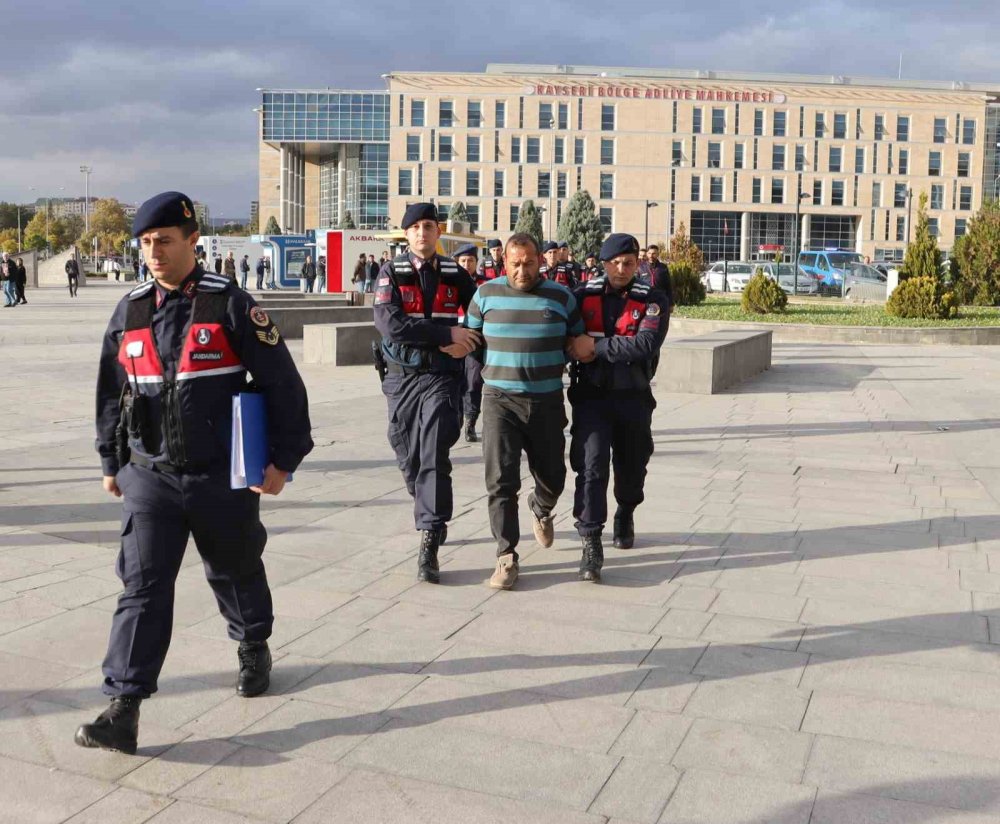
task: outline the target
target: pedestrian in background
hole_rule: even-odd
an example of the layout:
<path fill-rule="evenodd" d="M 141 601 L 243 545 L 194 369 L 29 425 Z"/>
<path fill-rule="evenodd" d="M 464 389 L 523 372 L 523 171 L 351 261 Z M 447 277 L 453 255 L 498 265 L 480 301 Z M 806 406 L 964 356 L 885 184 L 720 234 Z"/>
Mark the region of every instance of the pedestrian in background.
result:
<path fill-rule="evenodd" d="M 319 256 L 317 264 L 317 292 L 322 294 L 326 292 L 327 271 L 326 270 L 326 256 Z"/>
<path fill-rule="evenodd" d="M 367 276 L 366 256 L 362 252 L 355 267 L 352 279 L 358 294 L 363 294 L 365 291 Z"/>
<path fill-rule="evenodd" d="M 67 276 L 69 289 L 71 297 L 77 296 L 79 282 L 79 267 L 75 257 L 70 257 L 65 264 L 65 271 Z"/>
<path fill-rule="evenodd" d="M 236 282 L 236 262 L 234 257 L 234 253 L 230 249 L 223 263 L 223 272 L 225 276 L 229 278 L 234 282 Z"/>
<path fill-rule="evenodd" d="M 302 267 L 301 276 L 305 282 L 305 293 L 313 293 L 316 277 L 316 267 L 312 260 L 311 256 L 307 255 Z"/>
<path fill-rule="evenodd" d="M 378 277 L 380 266 L 376 261 L 374 255 L 370 254 L 368 257 L 368 261 L 366 269 L 365 291 L 369 293 L 373 292 L 375 282 Z"/>
<path fill-rule="evenodd" d="M 111 267 L 115 277 L 115 282 L 120 282 L 121 273 L 121 269 L 120 265 L 117 260 L 113 260 Z"/>
<path fill-rule="evenodd" d="M 264 260 L 265 260 L 262 255 L 258 260 L 256 266 L 256 276 L 257 274 L 256 289 L 259 291 L 263 290 L 264 286 L 264 278 L 266 271 Z"/>
<path fill-rule="evenodd" d="M 6 251 L 4 251 L 0 260 L 0 281 L 2 279 L 4 299 L 4 308 L 17 306 L 14 268 L 16 264 Z"/>
<path fill-rule="evenodd" d="M 267 256 L 264 257 L 265 277 L 265 281 L 267 288 L 272 290 L 277 289 L 275 281 L 275 277 L 272 268 L 271 259 Z"/>
<path fill-rule="evenodd" d="M 15 276 L 15 295 L 19 304 L 27 304 L 25 297 L 25 291 L 27 278 L 26 269 L 22 258 L 18 257 L 16 261 Z"/>
<path fill-rule="evenodd" d="M 240 262 L 240 285 L 243 290 L 246 290 L 247 279 L 250 269 L 250 267 L 248 255 L 244 255 Z"/>

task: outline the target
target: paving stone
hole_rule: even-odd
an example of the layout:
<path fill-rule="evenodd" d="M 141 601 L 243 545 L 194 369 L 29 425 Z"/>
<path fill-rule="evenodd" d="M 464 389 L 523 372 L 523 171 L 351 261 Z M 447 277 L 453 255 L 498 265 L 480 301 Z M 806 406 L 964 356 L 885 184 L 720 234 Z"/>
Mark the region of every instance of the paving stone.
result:
<path fill-rule="evenodd" d="M 0 603 L 0 635 L 4 635 L 39 622 L 62 613 L 63 609 L 32 594 L 22 594 L 18 593 Z"/>
<path fill-rule="evenodd" d="M 148 794 L 121 787 L 66 821 L 65 824 L 142 824 L 172 804 L 173 799 Z"/>
<path fill-rule="evenodd" d="M 933 807 L 885 798 L 879 798 L 868 795 L 836 795 L 820 790 L 809 824 L 840 824 L 845 821 L 854 824 L 912 824 L 916 822 L 933 822 L 937 824 L 992 824 L 996 820 L 994 816 L 963 812 L 939 807 Z"/>
<path fill-rule="evenodd" d="M 114 791 L 114 784 L 6 757 L 0 757 L 0 787 L 5 788 L 0 794 L 4 798 L 0 810 L 0 821 L 4 824 L 59 824 Z M 18 788 L 12 793 L 11 788 Z"/>
<path fill-rule="evenodd" d="M 639 710 L 616 742 L 610 752 L 614 755 L 633 756 L 640 758 L 666 762 L 671 760 L 690 729 L 693 719 L 673 713 L 655 712 L 647 710 Z"/>
<path fill-rule="evenodd" d="M 719 594 L 718 590 L 710 587 L 703 587 L 695 586 L 682 579 L 681 585 L 667 603 L 671 609 L 682 609 L 702 611 L 707 611 Z"/>
<path fill-rule="evenodd" d="M 266 695 L 256 697 L 251 701 L 235 695 L 199 717 L 183 725 L 182 729 L 198 737 L 207 738 L 215 737 L 226 738 L 234 736 L 288 701 L 287 697 Z"/>
<path fill-rule="evenodd" d="M 693 672 L 697 675 L 723 678 L 737 676 L 762 681 L 773 681 L 794 686 L 798 684 L 809 658 L 807 654 L 745 645 L 711 644 L 698 662 Z"/>
<path fill-rule="evenodd" d="M 744 824 L 748 822 L 774 824 L 808 824 L 816 792 L 813 788 L 756 777 L 748 777 L 701 770 L 687 770 L 660 819 L 660 824 Z"/>
<path fill-rule="evenodd" d="M 716 614 L 701 635 L 701 639 L 715 643 L 725 643 L 733 645 L 742 645 L 751 644 L 775 649 L 792 651 L 796 649 L 802 636 L 804 629 L 801 625 L 791 622 Z"/>
<path fill-rule="evenodd" d="M 169 796 L 216 764 L 233 754 L 239 748 L 236 744 L 220 739 L 200 738 L 192 736 L 172 746 L 121 778 L 118 783 L 152 795 Z"/>
<path fill-rule="evenodd" d="M 677 769 L 663 762 L 629 757 L 624 757 L 621 761 L 595 801 L 590 808 L 591 812 L 605 815 L 616 821 L 648 822 L 655 824 L 678 783 L 681 775 Z"/>
<path fill-rule="evenodd" d="M 794 596 L 771 593 L 749 592 L 724 589 L 713 603 L 710 610 L 715 613 L 753 618 L 761 618 L 796 622 L 806 603 L 806 599 Z"/>
<path fill-rule="evenodd" d="M 291 693 L 296 699 L 372 712 L 384 710 L 423 681 L 425 676 L 360 666 L 347 663 L 334 663 L 324 667 L 296 687 Z"/>
<path fill-rule="evenodd" d="M 684 707 L 683 712 L 687 715 L 732 721 L 790 731 L 798 731 L 810 698 L 808 689 L 797 689 L 774 683 L 762 683 L 752 679 L 736 677 L 719 680 L 707 678 L 702 681 Z"/>

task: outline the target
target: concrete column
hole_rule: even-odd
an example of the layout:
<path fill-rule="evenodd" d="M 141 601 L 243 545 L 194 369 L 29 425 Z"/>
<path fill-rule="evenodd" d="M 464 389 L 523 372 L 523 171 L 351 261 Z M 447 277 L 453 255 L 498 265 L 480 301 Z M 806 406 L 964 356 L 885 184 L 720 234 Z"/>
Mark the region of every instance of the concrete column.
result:
<path fill-rule="evenodd" d="M 803 214 L 801 217 L 801 225 L 800 250 L 808 249 L 809 245 L 809 240 L 811 232 L 811 215 L 807 214 Z"/>
<path fill-rule="evenodd" d="M 751 220 L 749 212 L 743 212 L 741 218 L 740 256 L 740 260 L 745 261 L 750 261 L 750 230 Z"/>
<path fill-rule="evenodd" d="M 337 212 L 338 224 L 344 220 L 346 209 L 346 199 L 347 177 L 346 171 L 347 153 L 347 145 L 343 143 L 339 144 L 338 175 L 338 207 Z"/>
<path fill-rule="evenodd" d="M 287 215 L 286 202 L 288 194 L 288 178 L 287 174 L 288 154 L 288 149 L 283 144 L 280 149 L 279 195 L 279 213 L 278 220 L 282 232 L 287 232 Z"/>
<path fill-rule="evenodd" d="M 863 252 L 864 230 L 864 223 L 865 219 L 863 213 L 857 222 L 856 228 L 855 247 L 855 251 L 859 254 Z"/>

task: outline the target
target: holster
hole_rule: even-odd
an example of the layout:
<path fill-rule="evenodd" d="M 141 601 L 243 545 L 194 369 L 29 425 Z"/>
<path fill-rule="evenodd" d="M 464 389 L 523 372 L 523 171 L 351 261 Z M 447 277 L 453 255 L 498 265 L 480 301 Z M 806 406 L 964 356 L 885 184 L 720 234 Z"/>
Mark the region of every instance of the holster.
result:
<path fill-rule="evenodd" d="M 133 397 L 129 385 L 125 384 L 120 395 L 119 408 L 120 414 L 119 421 L 115 429 L 115 453 L 119 467 L 123 467 L 130 461 L 131 451 L 129 444 L 129 435 L 133 410 Z"/>
<path fill-rule="evenodd" d="M 380 379 L 380 383 L 384 382 L 387 372 L 387 362 L 383 354 L 381 342 L 377 341 L 372 341 L 371 346 L 375 369 Z"/>

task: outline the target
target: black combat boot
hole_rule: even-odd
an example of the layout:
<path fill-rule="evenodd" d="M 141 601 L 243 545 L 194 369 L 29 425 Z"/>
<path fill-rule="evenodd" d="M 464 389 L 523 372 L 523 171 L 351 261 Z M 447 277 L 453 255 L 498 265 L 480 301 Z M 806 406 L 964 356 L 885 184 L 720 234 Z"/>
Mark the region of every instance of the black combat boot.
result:
<path fill-rule="evenodd" d="M 464 433 L 465 441 L 469 443 L 476 443 L 479 439 L 475 429 L 476 421 L 476 417 L 467 417 L 465 420 L 465 428 Z"/>
<path fill-rule="evenodd" d="M 626 549 L 632 548 L 634 541 L 634 527 L 633 510 L 619 507 L 616 512 L 614 517 L 613 546 L 617 548 Z"/>
<path fill-rule="evenodd" d="M 272 658 L 266 641 L 257 642 L 241 641 L 238 650 L 238 658 L 240 666 L 237 684 L 237 694 L 242 697 L 252 697 L 262 694 L 268 689 L 270 681 L 269 677 L 272 665 Z"/>
<path fill-rule="evenodd" d="M 600 535 L 582 536 L 583 550 L 579 571 L 579 580 L 589 582 L 601 582 L 601 571 L 604 559 L 602 540 Z"/>
<path fill-rule="evenodd" d="M 436 530 L 424 530 L 422 534 L 422 541 L 418 556 L 418 567 L 417 580 L 435 584 L 439 583 L 440 579 L 438 559 L 438 551 L 442 536 L 442 531 Z"/>
<path fill-rule="evenodd" d="M 75 744 L 84 747 L 118 751 L 131 755 L 137 752 L 137 742 L 140 698 L 135 696 L 120 696 L 112 699 L 108 708 L 101 713 L 93 723 L 81 725 L 75 735 Z"/>

